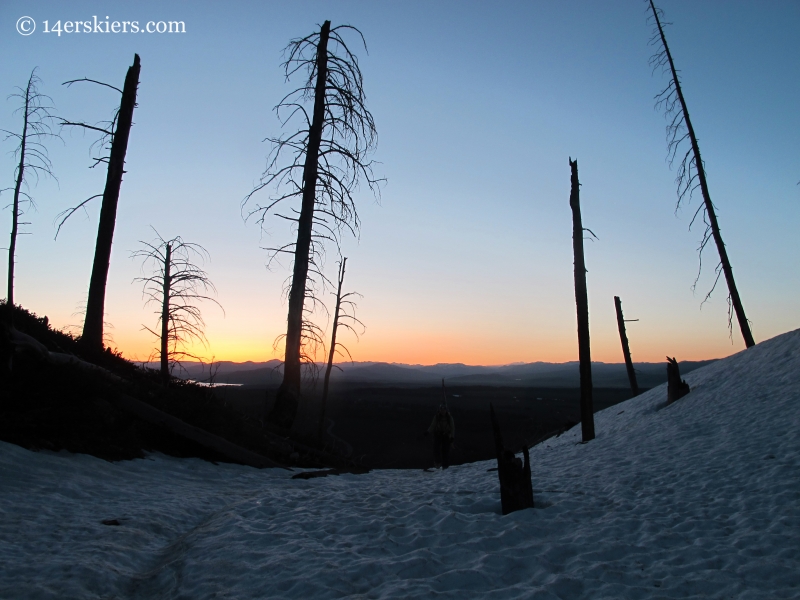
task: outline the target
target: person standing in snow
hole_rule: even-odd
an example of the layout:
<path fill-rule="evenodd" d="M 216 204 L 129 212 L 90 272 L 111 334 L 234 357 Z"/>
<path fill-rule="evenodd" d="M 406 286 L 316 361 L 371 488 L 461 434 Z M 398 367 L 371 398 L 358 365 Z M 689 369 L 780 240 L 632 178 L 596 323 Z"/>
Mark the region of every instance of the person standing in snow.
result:
<path fill-rule="evenodd" d="M 434 456 L 435 468 L 440 466 L 444 469 L 449 468 L 449 451 L 454 439 L 455 428 L 453 419 L 447 408 L 446 404 L 442 403 L 439 407 L 438 410 L 425 434 L 426 436 L 432 433 L 434 437 Z"/>

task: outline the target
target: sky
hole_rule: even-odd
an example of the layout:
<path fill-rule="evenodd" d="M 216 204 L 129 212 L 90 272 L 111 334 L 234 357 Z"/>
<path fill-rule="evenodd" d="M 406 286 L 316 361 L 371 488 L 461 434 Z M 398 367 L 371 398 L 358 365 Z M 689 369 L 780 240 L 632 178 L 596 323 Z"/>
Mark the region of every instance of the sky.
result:
<path fill-rule="evenodd" d="M 367 327 L 359 339 L 342 336 L 355 360 L 430 364 L 449 361 L 476 364 L 578 360 L 568 158 L 579 160 L 583 221 L 599 238 L 585 244 L 593 360 L 622 362 L 613 297 L 623 300 L 634 361 L 695 360 L 727 356 L 744 347 L 737 325 L 729 336 L 724 284 L 703 304 L 714 278 L 715 248 L 708 248 L 700 280 L 693 291 L 702 229 L 688 229 L 699 198 L 676 212 L 675 172 L 666 161 L 665 121 L 652 100 L 668 81 L 647 65 L 652 51 L 645 3 L 637 0 L 613 2 L 325 1 L 285 2 L 23 2 L 0 2 L 0 128 L 15 131 L 22 126 L 12 95 L 35 68 L 60 117 L 94 123 L 110 118 L 119 101 L 115 91 L 88 84 L 60 85 L 83 76 L 120 87 L 135 52 L 141 56 L 140 84 L 119 204 L 106 300 L 109 343 L 130 358 L 145 361 L 157 344 L 143 326 L 154 328 L 157 317 L 141 296 L 141 263 L 130 255 L 158 234 L 203 244 L 212 258 L 205 265 L 224 311 L 209 303 L 202 307 L 209 347 L 193 349 L 210 360 L 259 361 L 281 357 L 272 342 L 285 331 L 288 263 L 267 269 L 268 247 L 291 241 L 291 230 L 278 218 L 267 219 L 263 228 L 243 216 L 242 201 L 263 173 L 270 145 L 262 140 L 283 133 L 273 108 L 298 81 L 284 81 L 281 50 L 291 39 L 311 34 L 325 20 L 359 27 L 369 50 L 358 47 L 367 100 L 377 126 L 376 174 L 387 178 L 378 200 L 363 189 L 355 196 L 362 224 L 358 238 L 345 238 L 342 252 L 349 258 L 344 290 L 360 292 L 357 315 Z M 737 284 L 757 342 L 800 327 L 800 115 L 796 109 L 800 90 L 800 3 L 699 2 L 664 0 L 668 41 L 678 67 Z M 74 216 L 54 240 L 57 214 L 104 189 L 105 171 L 90 168 L 94 136 L 66 130 L 48 146 L 55 176 L 30 186 L 37 205 L 17 246 L 15 301 L 61 327 L 80 327 L 90 275 L 100 204 Z M 92 21 L 184 21 L 186 33 L 43 33 L 58 21 Z M 0 155 L 0 189 L 14 185 L 13 140 L 4 141 Z M 16 23 L 26 15 L 37 24 L 32 35 L 19 35 Z M 9 192 L 4 192 L 1 227 L 10 232 Z M 332 251 L 325 267 L 333 278 L 337 259 Z"/>

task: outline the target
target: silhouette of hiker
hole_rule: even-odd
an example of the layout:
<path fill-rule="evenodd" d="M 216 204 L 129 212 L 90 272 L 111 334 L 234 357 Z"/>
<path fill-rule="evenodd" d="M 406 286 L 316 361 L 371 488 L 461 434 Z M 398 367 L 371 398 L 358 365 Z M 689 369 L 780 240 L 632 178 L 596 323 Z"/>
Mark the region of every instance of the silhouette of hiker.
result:
<path fill-rule="evenodd" d="M 424 436 L 433 433 L 434 437 L 434 466 L 445 469 L 449 467 L 449 453 L 451 445 L 454 439 L 455 426 L 452 416 L 449 412 L 446 405 L 444 403 L 439 406 L 438 410 Z"/>

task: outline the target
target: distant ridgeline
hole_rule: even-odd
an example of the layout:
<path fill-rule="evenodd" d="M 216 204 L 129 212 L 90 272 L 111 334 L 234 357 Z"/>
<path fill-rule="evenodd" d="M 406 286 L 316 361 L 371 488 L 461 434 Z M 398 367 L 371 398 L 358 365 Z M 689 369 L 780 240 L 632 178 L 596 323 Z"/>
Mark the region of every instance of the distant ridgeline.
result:
<path fill-rule="evenodd" d="M 331 382 L 372 385 L 429 386 L 440 385 L 443 378 L 449 386 L 467 385 L 471 386 L 576 388 L 580 386 L 578 362 L 546 363 L 541 362 L 500 366 L 472 366 L 461 364 L 440 364 L 428 366 L 395 364 L 375 362 L 340 363 L 341 371 L 334 369 L 331 375 Z M 214 364 L 214 382 L 266 386 L 277 386 L 280 382 L 280 361 L 274 360 L 260 363 L 252 362 L 239 363 L 224 361 Z M 624 363 L 606 363 L 594 362 L 592 366 L 593 386 L 601 388 L 628 388 L 629 384 Z M 650 388 L 667 382 L 666 361 L 662 363 L 634 363 L 640 388 Z M 198 363 L 185 363 L 183 371 L 174 375 L 198 381 L 209 381 L 209 366 Z M 715 360 L 680 362 L 680 372 L 684 375 Z"/>

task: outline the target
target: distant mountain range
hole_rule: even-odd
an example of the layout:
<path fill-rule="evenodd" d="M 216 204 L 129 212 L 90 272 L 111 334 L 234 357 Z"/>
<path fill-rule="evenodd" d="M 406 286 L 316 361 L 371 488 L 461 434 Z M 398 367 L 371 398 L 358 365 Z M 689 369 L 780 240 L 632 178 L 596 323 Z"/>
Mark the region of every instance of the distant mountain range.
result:
<path fill-rule="evenodd" d="M 477 366 L 461 364 L 411 365 L 377 362 L 340 363 L 332 372 L 330 382 L 362 385 L 427 386 L 438 385 L 444 378 L 447 385 L 468 385 L 573 388 L 580 386 L 578 362 L 558 363 L 522 363 L 500 366 Z M 281 381 L 280 361 L 272 360 L 267 362 L 249 362 L 239 363 L 224 361 L 213 364 L 216 371 L 215 382 L 248 385 L 277 386 Z M 593 362 L 592 367 L 593 386 L 622 388 L 630 386 L 624 363 L 611 363 Z M 640 388 L 649 388 L 666 382 L 666 363 L 634 363 Z M 185 363 L 183 372 L 175 374 L 187 379 L 207 381 L 209 376 L 209 367 L 200 363 Z M 715 361 L 681 361 L 680 368 L 682 375 Z M 157 368 L 156 363 L 150 363 L 150 367 Z"/>

